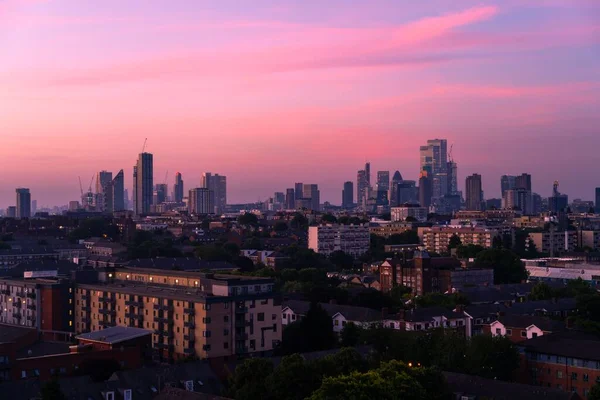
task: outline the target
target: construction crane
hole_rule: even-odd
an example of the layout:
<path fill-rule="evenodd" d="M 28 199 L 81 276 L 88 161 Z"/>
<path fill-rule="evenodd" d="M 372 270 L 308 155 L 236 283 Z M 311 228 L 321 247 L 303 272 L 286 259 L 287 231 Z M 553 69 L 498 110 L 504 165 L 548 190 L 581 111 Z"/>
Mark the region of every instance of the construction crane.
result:
<path fill-rule="evenodd" d="M 145 138 L 141 153 L 144 153 L 146 146 L 147 142 L 147 138 Z"/>
<path fill-rule="evenodd" d="M 82 184 L 80 176 L 78 176 L 80 189 L 81 195 L 82 200 L 84 196 L 84 194 Z"/>

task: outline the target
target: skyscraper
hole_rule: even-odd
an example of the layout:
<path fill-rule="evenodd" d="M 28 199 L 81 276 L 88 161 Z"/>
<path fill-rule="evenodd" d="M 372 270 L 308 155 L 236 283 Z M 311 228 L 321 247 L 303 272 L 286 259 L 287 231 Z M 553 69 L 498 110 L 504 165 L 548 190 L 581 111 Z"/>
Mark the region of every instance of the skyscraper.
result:
<path fill-rule="evenodd" d="M 196 188 L 189 191 L 188 206 L 188 212 L 191 214 L 214 214 L 215 209 L 214 202 L 214 192 L 207 188 Z"/>
<path fill-rule="evenodd" d="M 320 193 L 317 184 L 304 184 L 302 192 L 303 194 L 303 199 L 310 199 L 311 209 L 314 211 L 320 211 Z"/>
<path fill-rule="evenodd" d="M 283 205 L 285 202 L 285 194 L 282 192 L 275 192 L 273 197 L 275 205 L 276 204 Z"/>
<path fill-rule="evenodd" d="M 390 186 L 390 175 L 389 171 L 377 171 L 376 193 L 377 205 L 389 205 L 388 193 Z"/>
<path fill-rule="evenodd" d="M 175 176 L 175 182 L 173 192 L 173 200 L 178 203 L 180 203 L 183 201 L 184 193 L 184 182 L 183 182 L 181 173 L 177 172 Z"/>
<path fill-rule="evenodd" d="M 342 198 L 342 208 L 347 209 L 353 208 L 354 196 L 353 182 L 349 181 L 348 181 L 343 184 Z"/>
<path fill-rule="evenodd" d="M 218 174 L 214 174 L 214 175 L 209 172 L 204 172 L 202 178 L 202 187 L 206 188 L 214 192 L 214 201 L 215 213 L 222 213 L 225 209 L 227 202 L 227 192 L 226 177 Z"/>
<path fill-rule="evenodd" d="M 432 194 L 432 180 L 429 175 L 429 173 L 425 170 L 423 170 L 420 175 L 419 182 L 419 202 L 422 207 L 428 208 L 431 204 Z"/>
<path fill-rule="evenodd" d="M 112 211 L 122 211 L 126 209 L 125 199 L 124 178 L 124 171 L 121 169 L 116 175 L 112 181 Z"/>
<path fill-rule="evenodd" d="M 482 180 L 481 175 L 477 174 L 472 175 L 467 177 L 465 191 L 466 189 L 466 210 L 482 211 L 483 206 Z"/>
<path fill-rule="evenodd" d="M 457 163 L 453 161 L 449 161 L 447 164 L 447 174 L 448 190 L 448 194 L 454 196 L 459 194 L 458 187 L 458 178 Z"/>
<path fill-rule="evenodd" d="M 532 190 L 531 175 L 526 173 L 524 173 L 514 178 L 516 179 L 515 180 L 515 189 L 522 189 L 530 191 Z"/>
<path fill-rule="evenodd" d="M 286 191 L 285 207 L 287 210 L 291 210 L 295 209 L 295 199 L 296 201 L 295 193 L 295 189 L 293 188 L 287 188 Z"/>
<path fill-rule="evenodd" d="M 568 206 L 568 195 L 560 193 L 558 189 L 559 187 L 559 182 L 555 181 L 553 185 L 553 194 L 548 200 L 549 211 L 553 213 L 558 213 L 566 210 Z"/>
<path fill-rule="evenodd" d="M 507 190 L 511 190 L 516 188 L 516 176 L 508 175 L 502 175 L 501 178 L 501 194 L 504 199 L 504 195 Z"/>
<path fill-rule="evenodd" d="M 31 199 L 30 190 L 27 188 L 16 188 L 16 207 L 15 218 L 31 218 Z"/>
<path fill-rule="evenodd" d="M 154 205 L 158 205 L 164 203 L 167 199 L 167 197 L 168 187 L 166 183 L 162 184 L 157 184 L 155 185 L 155 189 L 153 195 L 153 203 Z"/>
<path fill-rule="evenodd" d="M 600 187 L 597 187 L 595 190 L 595 211 L 596 213 L 600 213 Z"/>
<path fill-rule="evenodd" d="M 415 181 L 411 180 L 403 180 L 397 184 L 397 206 L 400 206 L 406 203 L 419 203 L 419 188 L 417 188 Z"/>
<path fill-rule="evenodd" d="M 31 216 L 35 216 L 37 211 L 37 200 L 32 200 L 31 203 Z"/>
<path fill-rule="evenodd" d="M 365 206 L 370 196 L 370 164 L 371 163 L 367 162 L 364 169 L 357 172 L 357 204 L 360 206 Z"/>
<path fill-rule="evenodd" d="M 134 168 L 134 186 L 133 190 L 134 194 L 134 211 L 135 215 L 149 214 L 153 199 L 153 191 L 154 187 L 153 182 L 153 154 L 144 152 L 139 154 L 138 160 L 136 165 Z"/>
<path fill-rule="evenodd" d="M 102 170 L 104 171 L 97 172 L 96 181 L 96 188 L 95 203 L 95 207 L 96 211 L 108 212 L 112 212 L 113 205 L 112 182 L 112 172 Z"/>
<path fill-rule="evenodd" d="M 303 198 L 303 183 L 299 182 L 298 182 L 296 183 L 295 184 L 295 200 L 299 200 Z"/>
<path fill-rule="evenodd" d="M 394 175 L 393 175 L 391 183 L 388 197 L 390 206 L 394 207 L 398 205 L 398 185 L 403 179 L 399 171 L 395 171 Z"/>
<path fill-rule="evenodd" d="M 421 169 L 430 172 L 431 174 L 446 173 L 447 171 L 447 139 L 434 139 L 432 140 L 428 140 L 426 146 L 421 146 L 420 151 Z"/>

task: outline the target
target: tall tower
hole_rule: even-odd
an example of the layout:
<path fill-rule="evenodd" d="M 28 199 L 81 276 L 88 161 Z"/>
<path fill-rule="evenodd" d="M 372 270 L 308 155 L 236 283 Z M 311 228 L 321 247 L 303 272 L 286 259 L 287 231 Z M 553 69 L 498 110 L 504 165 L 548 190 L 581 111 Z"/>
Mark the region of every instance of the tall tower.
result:
<path fill-rule="evenodd" d="M 214 175 L 209 172 L 204 172 L 202 178 L 202 187 L 213 191 L 214 195 L 214 205 L 216 213 L 222 213 L 226 207 L 227 201 L 227 190 L 226 177 L 218 174 L 214 174 Z"/>
<path fill-rule="evenodd" d="M 419 180 L 419 202 L 421 206 L 427 208 L 431 205 L 432 193 L 433 190 L 432 185 L 433 183 L 431 178 L 426 170 L 421 172 Z"/>
<path fill-rule="evenodd" d="M 482 206 L 483 201 L 482 186 L 482 179 L 481 175 L 477 174 L 472 175 L 467 177 L 465 191 L 466 189 L 466 209 L 468 210 L 481 211 L 483 207 Z"/>
<path fill-rule="evenodd" d="M 126 209 L 125 199 L 124 178 L 124 171 L 121 169 L 116 175 L 112 181 L 112 211 L 122 211 Z"/>
<path fill-rule="evenodd" d="M 16 215 L 15 213 L 16 218 L 31 218 L 31 199 L 30 190 L 27 188 L 17 188 L 16 191 Z"/>
<path fill-rule="evenodd" d="M 181 173 L 177 172 L 175 176 L 175 182 L 173 192 L 174 200 L 177 204 L 183 202 L 184 186 L 184 184 Z"/>
<path fill-rule="evenodd" d="M 95 207 L 97 211 L 113 212 L 113 207 L 112 178 L 112 172 L 102 170 L 104 171 L 97 172 L 96 181 L 96 197 L 95 195 L 96 202 Z"/>
<path fill-rule="evenodd" d="M 287 188 L 286 191 L 285 204 L 285 208 L 289 210 L 291 210 L 295 208 L 295 189 L 293 188 Z"/>
<path fill-rule="evenodd" d="M 153 195 L 153 154 L 144 152 L 139 154 L 138 160 L 136 165 L 134 168 L 134 195 L 135 199 L 134 206 L 134 211 L 135 215 L 149 214 L 152 205 Z"/>
<path fill-rule="evenodd" d="M 354 199 L 354 193 L 353 182 L 349 181 L 348 181 L 343 184 L 342 198 L 342 208 L 347 209 L 352 208 Z"/>
<path fill-rule="evenodd" d="M 190 214 L 213 214 L 215 209 L 214 202 L 214 192 L 206 188 L 196 188 L 189 191 L 188 204 L 188 210 Z"/>
<path fill-rule="evenodd" d="M 368 161 L 365 165 L 364 169 L 357 171 L 357 204 L 360 206 L 366 206 L 367 201 L 370 196 L 371 183 L 370 174 L 370 164 Z"/>
<path fill-rule="evenodd" d="M 303 189 L 303 199 L 310 199 L 311 209 L 314 211 L 320 211 L 320 192 L 317 184 L 304 184 Z"/>

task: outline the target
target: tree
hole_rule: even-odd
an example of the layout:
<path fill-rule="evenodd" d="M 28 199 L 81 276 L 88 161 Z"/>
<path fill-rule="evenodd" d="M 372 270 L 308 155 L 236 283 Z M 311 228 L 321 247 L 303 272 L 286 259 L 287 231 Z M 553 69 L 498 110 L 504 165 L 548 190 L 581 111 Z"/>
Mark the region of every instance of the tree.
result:
<path fill-rule="evenodd" d="M 515 370 L 519 367 L 520 361 L 519 353 L 514 345 L 508 338 L 499 336 L 495 337 L 484 335 L 477 335 L 472 338 L 466 354 L 467 364 L 466 368 L 468 373 L 490 379 L 511 380 Z"/>
<path fill-rule="evenodd" d="M 240 249 L 238 245 L 236 243 L 230 242 L 226 242 L 222 247 L 223 251 L 231 257 L 229 258 L 234 258 L 238 257 L 240 253 Z"/>
<path fill-rule="evenodd" d="M 338 269 L 351 269 L 354 265 L 354 258 L 350 255 L 340 250 L 335 251 L 330 254 L 329 259 Z"/>
<path fill-rule="evenodd" d="M 42 386 L 40 391 L 42 400 L 66 400 L 67 398 L 62 392 L 59 382 L 56 378 L 52 378 L 52 379 Z"/>
<path fill-rule="evenodd" d="M 517 255 L 511 251 L 503 249 L 487 249 L 478 254 L 474 265 L 479 268 L 493 268 L 494 272 L 494 283 L 496 284 L 519 283 L 527 279 L 528 275 L 523 263 Z"/>
<path fill-rule="evenodd" d="M 308 227 L 308 219 L 301 213 L 295 213 L 290 223 L 291 227 L 295 229 L 307 229 Z"/>
<path fill-rule="evenodd" d="M 343 347 L 349 347 L 357 345 L 360 338 L 360 330 L 362 329 L 355 324 L 349 321 L 344 327 L 341 332 L 340 337 L 340 342 Z"/>
<path fill-rule="evenodd" d="M 252 213 L 244 213 L 238 217 L 238 223 L 241 225 L 251 226 L 255 227 L 258 226 L 258 219 L 256 215 Z"/>
<path fill-rule="evenodd" d="M 457 251 L 457 257 L 462 259 L 475 258 L 483 251 L 485 250 L 485 248 L 479 245 L 471 244 L 465 245 L 467 246 L 462 245 L 458 246 Z"/>
<path fill-rule="evenodd" d="M 288 230 L 288 226 L 286 222 L 282 221 L 277 221 L 274 226 L 274 228 L 273 228 L 275 232 L 284 232 Z"/>
<path fill-rule="evenodd" d="M 458 247 L 462 245 L 462 242 L 459 236 L 455 234 L 453 234 L 449 240 L 448 248 L 448 252 L 450 253 L 452 249 L 458 248 Z"/>
<path fill-rule="evenodd" d="M 273 365 L 270 360 L 262 358 L 251 358 L 245 360 L 241 365 L 237 366 L 233 375 L 230 379 L 227 391 L 227 395 L 238 400 L 269 399 L 268 395 L 267 379 L 273 371 Z"/>
<path fill-rule="evenodd" d="M 282 361 L 267 379 L 266 384 L 270 398 L 285 400 L 302 400 L 311 395 L 320 386 L 321 382 L 318 372 L 313 366 L 306 362 L 302 356 L 298 354 L 294 354 L 289 356 L 283 357 Z M 263 396 L 256 398 L 266 398 Z"/>
<path fill-rule="evenodd" d="M 504 243 L 502 237 L 500 236 L 494 236 L 493 240 L 492 241 L 492 248 L 497 249 L 501 249 L 504 247 Z"/>
<path fill-rule="evenodd" d="M 333 224 L 337 223 L 337 218 L 333 215 L 330 213 L 326 213 L 328 214 L 324 214 L 321 218 L 321 221 L 325 223 L 329 223 Z"/>
<path fill-rule="evenodd" d="M 539 282 L 533 287 L 529 296 L 530 300 L 547 300 L 555 297 L 555 292 L 550 286 L 543 282 Z"/>
<path fill-rule="evenodd" d="M 333 328 L 333 322 L 331 318 L 323 308 L 317 303 L 312 302 L 305 317 L 301 320 L 291 324 L 286 327 L 283 332 L 283 350 L 285 354 L 300 353 L 314 351 L 327 350 L 333 348 L 337 340 Z"/>
<path fill-rule="evenodd" d="M 234 264 L 243 272 L 250 272 L 254 270 L 255 268 L 253 261 L 250 258 L 242 256 L 243 257 L 238 257 L 234 260 Z"/>
<path fill-rule="evenodd" d="M 600 400 L 600 383 L 596 383 L 591 389 L 589 393 L 588 392 L 587 400 Z"/>

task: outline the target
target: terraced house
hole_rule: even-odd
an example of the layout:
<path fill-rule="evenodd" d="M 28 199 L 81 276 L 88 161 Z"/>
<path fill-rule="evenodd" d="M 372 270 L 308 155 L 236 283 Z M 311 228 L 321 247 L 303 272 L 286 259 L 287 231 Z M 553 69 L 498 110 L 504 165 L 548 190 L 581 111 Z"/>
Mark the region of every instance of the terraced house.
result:
<path fill-rule="evenodd" d="M 172 360 L 193 356 L 207 358 L 270 352 L 281 341 L 281 304 L 278 295 L 273 292 L 273 283 L 271 279 L 208 274 L 196 272 L 169 271 L 135 268 L 120 268 L 100 274 L 98 283 L 76 285 L 76 305 L 75 328 L 78 333 L 100 330 L 112 326 L 126 326 L 146 329 L 153 331 L 153 346 L 161 359 Z"/>

